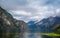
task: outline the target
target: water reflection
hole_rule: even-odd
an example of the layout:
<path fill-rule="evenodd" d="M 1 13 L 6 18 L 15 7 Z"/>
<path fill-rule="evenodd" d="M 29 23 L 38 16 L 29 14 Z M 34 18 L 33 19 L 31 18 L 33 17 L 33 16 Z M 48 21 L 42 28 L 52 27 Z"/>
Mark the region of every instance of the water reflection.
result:
<path fill-rule="evenodd" d="M 15 38 L 40 38 L 42 37 L 38 34 L 40 33 L 29 33 L 27 32 L 22 35 L 22 36 L 19 34 L 16 35 Z"/>
<path fill-rule="evenodd" d="M 15 38 L 60 38 L 60 37 L 59 37 L 55 36 L 57 37 L 45 36 L 46 35 L 42 36 L 41 37 L 40 33 L 32 33 L 28 32 L 30 33 L 27 32 L 23 33 L 23 35 L 17 34 L 16 34 Z"/>
<path fill-rule="evenodd" d="M 24 38 L 40 38 L 42 37 L 38 34 L 40 33 L 24 33 Z"/>

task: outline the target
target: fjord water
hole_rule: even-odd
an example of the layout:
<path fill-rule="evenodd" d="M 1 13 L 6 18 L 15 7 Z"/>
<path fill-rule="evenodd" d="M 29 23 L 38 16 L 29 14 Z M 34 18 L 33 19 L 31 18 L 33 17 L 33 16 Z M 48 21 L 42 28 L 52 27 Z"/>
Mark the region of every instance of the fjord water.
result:
<path fill-rule="evenodd" d="M 42 37 L 38 34 L 40 33 L 28 33 L 28 32 L 24 34 L 24 38 L 40 38 Z"/>
<path fill-rule="evenodd" d="M 37 33 L 26 32 L 25 33 L 24 32 L 22 36 L 18 34 L 14 37 L 17 38 L 60 38 L 60 37 L 56 36 L 57 37 L 45 36 L 40 35 L 40 33 L 35 32 Z"/>
<path fill-rule="evenodd" d="M 16 38 L 43 38 L 38 34 L 40 33 L 32 33 L 26 32 L 22 35 L 24 36 L 21 36 L 17 34 L 15 37 Z"/>

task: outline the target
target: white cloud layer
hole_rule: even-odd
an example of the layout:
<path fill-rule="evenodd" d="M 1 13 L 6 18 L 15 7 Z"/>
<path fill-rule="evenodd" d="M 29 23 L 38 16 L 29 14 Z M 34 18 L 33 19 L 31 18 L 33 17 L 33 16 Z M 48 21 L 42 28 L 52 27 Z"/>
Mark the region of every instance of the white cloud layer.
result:
<path fill-rule="evenodd" d="M 23 11 L 19 10 L 21 11 L 13 11 L 11 12 L 15 14 L 13 15 L 18 15 L 27 16 L 31 16 L 31 13 L 29 12 Z"/>
<path fill-rule="evenodd" d="M 60 0 L 0 0 L 0 6 L 7 10 L 7 11 L 13 15 L 13 17 L 19 20 L 23 20 L 27 22 L 27 21 L 34 20 L 40 20 L 44 18 L 46 18 L 52 16 L 59 16 L 60 14 Z"/>

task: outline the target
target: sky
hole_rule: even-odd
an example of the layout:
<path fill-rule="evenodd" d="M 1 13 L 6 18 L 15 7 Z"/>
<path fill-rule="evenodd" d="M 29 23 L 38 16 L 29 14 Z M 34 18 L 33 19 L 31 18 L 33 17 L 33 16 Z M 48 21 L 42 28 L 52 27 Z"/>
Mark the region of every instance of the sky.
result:
<path fill-rule="evenodd" d="M 0 6 L 9 12 L 15 19 L 22 20 L 26 22 L 30 21 L 31 20 L 42 20 L 43 18 L 47 18 L 51 16 L 56 17 L 54 16 L 59 16 L 60 14 L 60 0 L 0 0 Z"/>

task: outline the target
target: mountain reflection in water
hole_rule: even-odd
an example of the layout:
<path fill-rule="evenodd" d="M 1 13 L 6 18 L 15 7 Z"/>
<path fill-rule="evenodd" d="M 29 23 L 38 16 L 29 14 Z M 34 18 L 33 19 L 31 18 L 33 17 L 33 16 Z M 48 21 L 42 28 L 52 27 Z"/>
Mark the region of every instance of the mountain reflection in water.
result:
<path fill-rule="evenodd" d="M 27 32 L 23 34 L 23 36 L 16 35 L 15 38 L 40 38 L 42 37 L 38 34 L 40 33 L 29 33 Z"/>
<path fill-rule="evenodd" d="M 24 38 L 40 38 L 42 37 L 38 34 L 40 33 L 25 33 L 24 36 Z"/>

